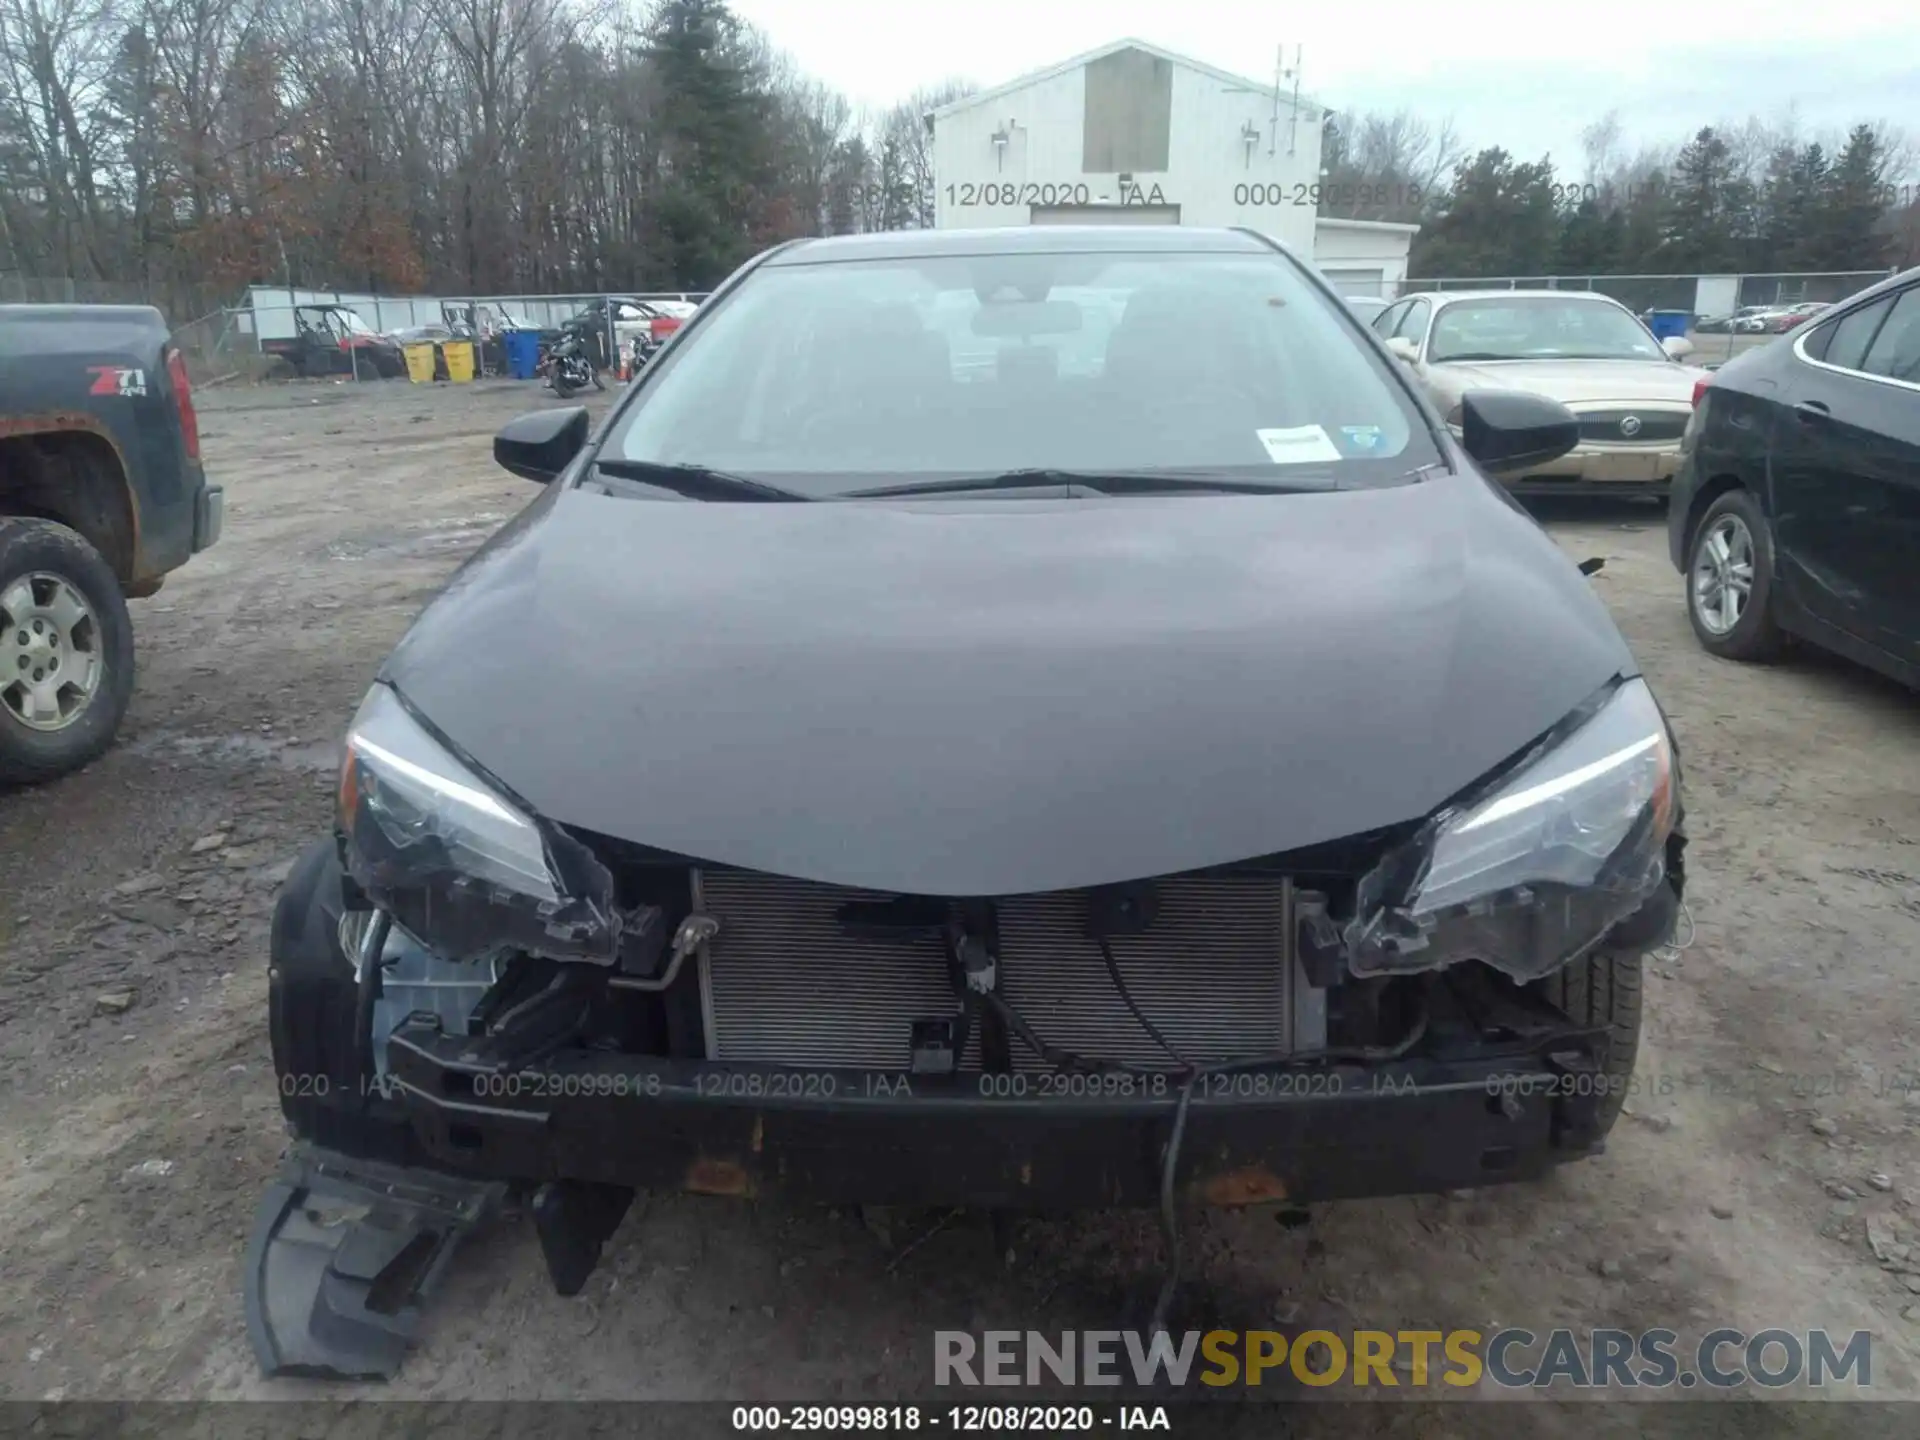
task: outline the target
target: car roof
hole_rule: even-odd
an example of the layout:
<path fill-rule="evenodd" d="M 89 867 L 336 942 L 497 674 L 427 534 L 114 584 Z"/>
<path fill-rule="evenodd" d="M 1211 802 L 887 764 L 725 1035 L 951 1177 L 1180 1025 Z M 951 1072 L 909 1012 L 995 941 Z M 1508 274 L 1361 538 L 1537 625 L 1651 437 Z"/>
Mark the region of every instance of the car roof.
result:
<path fill-rule="evenodd" d="M 928 229 L 847 235 L 797 241 L 770 253 L 763 263 L 775 267 L 886 258 L 912 259 L 1000 254 L 1119 253 L 1274 253 L 1277 247 L 1251 231 L 1163 225 L 1114 225 L 1058 226 L 1045 225 L 943 230 Z"/>
<path fill-rule="evenodd" d="M 1411 291 L 1397 298 L 1403 300 L 1419 298 L 1443 304 L 1466 300 L 1479 300 L 1513 298 L 1544 298 L 1596 302 L 1618 305 L 1622 302 L 1602 293 L 1585 290 L 1572 290 L 1545 288 L 1528 289 L 1487 288 L 1474 290 Z"/>

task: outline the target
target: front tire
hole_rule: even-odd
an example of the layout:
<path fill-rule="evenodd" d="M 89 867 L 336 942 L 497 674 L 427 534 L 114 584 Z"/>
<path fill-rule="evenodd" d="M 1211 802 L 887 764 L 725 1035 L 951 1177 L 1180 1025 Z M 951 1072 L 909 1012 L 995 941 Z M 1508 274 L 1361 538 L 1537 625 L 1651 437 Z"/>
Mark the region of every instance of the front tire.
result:
<path fill-rule="evenodd" d="M 1605 1088 L 1597 1117 L 1596 1138 L 1603 1137 L 1614 1127 L 1626 1099 L 1637 1056 L 1642 1025 L 1643 976 L 1641 955 L 1600 952 L 1574 962 L 1541 983 L 1547 999 L 1577 1023 L 1608 1030 L 1610 1042 L 1604 1080 Z"/>
<path fill-rule="evenodd" d="M 1756 499 L 1744 489 L 1726 491 L 1711 504 L 1697 526 L 1689 545 L 1685 578 L 1688 617 L 1700 644 L 1711 654 L 1731 660 L 1755 662 L 1773 659 L 1782 650 L 1782 634 L 1773 616 L 1771 589 L 1775 574 L 1773 541 L 1769 524 Z"/>
<path fill-rule="evenodd" d="M 135 668 L 133 629 L 119 580 L 103 557 L 78 533 L 64 525 L 38 519 L 0 518 L 0 784 L 38 784 L 90 764 L 109 747 L 131 701 Z"/>
<path fill-rule="evenodd" d="M 340 948 L 339 927 L 344 904 L 340 864 L 334 840 L 326 839 L 307 849 L 290 873 L 276 905 L 270 933 L 269 1028 L 276 1083 L 283 1113 L 297 1137 L 355 1158 L 409 1165 L 426 1163 L 411 1129 L 399 1105 L 379 1093 L 369 1055 L 356 1034 L 357 990 L 352 963 Z"/>

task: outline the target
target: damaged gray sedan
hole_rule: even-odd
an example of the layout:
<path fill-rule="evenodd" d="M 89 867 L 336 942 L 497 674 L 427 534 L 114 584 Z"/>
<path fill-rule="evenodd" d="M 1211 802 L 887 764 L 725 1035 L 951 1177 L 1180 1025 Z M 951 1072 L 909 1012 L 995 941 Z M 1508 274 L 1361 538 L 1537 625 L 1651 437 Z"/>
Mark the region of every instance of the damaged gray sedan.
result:
<path fill-rule="evenodd" d="M 1558 402 L 1506 390 L 1466 395 L 1457 440 L 1362 324 L 1310 270 L 1256 234 L 1176 228 L 1046 228 L 845 237 L 784 245 L 743 268 L 679 333 L 595 432 L 584 409 L 545 409 L 506 427 L 495 458 L 546 489 L 463 568 L 388 659 L 348 731 L 335 833 L 313 846 L 284 889 L 272 934 L 271 1034 L 283 1108 L 297 1141 L 260 1214 L 249 1263 L 249 1317 L 261 1361 L 276 1372 L 390 1375 L 458 1238 L 506 1196 L 525 1195 L 557 1289 L 578 1292 L 637 1188 L 1014 1210 L 1159 1204 L 1172 1243 L 1187 1203 L 1307 1202 L 1523 1180 L 1598 1149 L 1627 1097 L 1640 1027 L 1641 954 L 1670 937 L 1682 890 L 1682 799 L 1670 728 L 1584 575 L 1490 477 L 1527 471 L 1574 447 L 1579 426 Z"/>

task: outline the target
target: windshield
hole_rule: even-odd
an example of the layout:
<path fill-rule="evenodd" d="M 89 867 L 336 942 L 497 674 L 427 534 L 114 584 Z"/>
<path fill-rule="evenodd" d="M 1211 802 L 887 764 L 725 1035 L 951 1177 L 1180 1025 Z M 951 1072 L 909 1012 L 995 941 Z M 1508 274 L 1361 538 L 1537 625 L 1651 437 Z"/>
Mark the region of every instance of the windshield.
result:
<path fill-rule="evenodd" d="M 1451 303 L 1442 308 L 1433 324 L 1426 357 L 1429 363 L 1464 360 L 1583 359 L 1666 360 L 1666 354 L 1648 330 L 1626 310 L 1606 302 L 1545 297 L 1505 297 Z"/>
<path fill-rule="evenodd" d="M 648 464 L 694 466 L 743 475 L 809 496 L 1029 470 L 1174 474 L 1281 483 L 1309 488 L 1390 483 L 1440 458 L 1414 407 L 1344 314 L 1280 254 L 1005 254 L 764 266 L 690 330 L 618 420 L 600 455 Z"/>
<path fill-rule="evenodd" d="M 372 334 L 376 332 L 355 312 L 343 309 L 332 312 L 337 324 L 350 333 L 363 334 Z"/>

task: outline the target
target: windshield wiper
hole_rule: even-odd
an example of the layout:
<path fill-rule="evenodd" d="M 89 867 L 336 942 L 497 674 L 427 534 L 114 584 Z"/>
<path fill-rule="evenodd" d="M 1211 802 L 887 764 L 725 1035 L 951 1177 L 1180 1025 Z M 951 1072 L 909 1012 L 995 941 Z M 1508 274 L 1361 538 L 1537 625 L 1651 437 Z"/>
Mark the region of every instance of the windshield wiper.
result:
<path fill-rule="evenodd" d="M 1200 472 L 1158 471 L 1078 470 L 1034 467 L 991 475 L 913 482 L 846 492 L 839 498 L 853 499 L 991 492 L 1043 488 L 1062 488 L 1088 490 L 1107 495 L 1161 495 L 1191 491 L 1252 494 L 1301 493 L 1338 489 L 1332 479 L 1303 483 L 1298 480 L 1240 480 L 1210 476 Z"/>
<path fill-rule="evenodd" d="M 1461 352 L 1438 356 L 1429 356 L 1429 363 L 1434 364 L 1452 363 L 1462 361 L 1495 361 L 1524 359 L 1528 357 L 1491 352 Z"/>
<path fill-rule="evenodd" d="M 764 502 L 811 502 L 812 497 L 768 483 L 690 463 L 673 463 L 604 458 L 595 460 L 594 468 L 617 478 L 633 480 L 697 500 L 722 500 Z"/>

